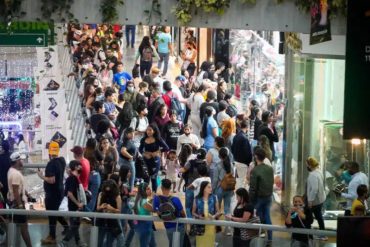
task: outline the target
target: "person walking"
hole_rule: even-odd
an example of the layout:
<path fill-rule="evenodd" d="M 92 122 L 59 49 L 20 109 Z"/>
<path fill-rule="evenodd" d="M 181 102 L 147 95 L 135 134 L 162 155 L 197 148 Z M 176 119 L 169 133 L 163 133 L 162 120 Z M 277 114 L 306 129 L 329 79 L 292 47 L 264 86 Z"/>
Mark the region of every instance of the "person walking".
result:
<path fill-rule="evenodd" d="M 274 181 L 274 173 L 272 167 L 263 163 L 266 156 L 265 152 L 261 147 L 256 147 L 254 154 L 254 158 L 256 162 L 256 167 L 252 170 L 251 177 L 249 192 L 251 201 L 254 205 L 255 209 L 257 210 L 257 214 L 260 218 L 262 223 L 271 225 L 272 224 L 270 215 L 270 211 L 272 200 L 273 187 Z M 268 231 L 268 245 L 271 246 L 272 236 L 272 231 Z"/>
<path fill-rule="evenodd" d="M 58 143 L 52 140 L 49 145 L 49 155 L 50 161 L 47 163 L 44 175 L 42 171 L 38 171 L 38 176 L 44 181 L 45 201 L 45 210 L 54 210 L 58 211 L 64 196 L 64 188 L 63 181 L 66 164 L 64 157 L 59 157 L 60 147 Z M 56 244 L 56 228 L 57 220 L 64 228 L 64 234 L 68 227 L 67 221 L 62 217 L 49 216 L 49 235 L 45 238 L 41 240 L 41 244 Z"/>
<path fill-rule="evenodd" d="M 135 61 L 137 61 L 136 63 L 139 64 L 140 68 L 140 75 L 142 79 L 144 76 L 149 74 L 152 66 L 153 61 L 153 57 L 155 57 L 159 59 L 159 56 L 155 48 L 151 45 L 149 36 L 144 36 L 140 45 L 137 52 Z M 138 60 L 140 56 L 140 60 L 138 61 Z"/>
<path fill-rule="evenodd" d="M 258 128 L 258 134 L 257 138 L 258 138 L 262 135 L 265 135 L 268 139 L 270 144 L 270 148 L 272 152 L 272 161 L 274 161 L 276 157 L 275 156 L 275 151 L 274 142 L 278 142 L 279 141 L 279 137 L 277 131 L 275 127 L 276 122 L 274 119 L 273 113 L 268 111 L 267 111 L 262 114 L 262 122 L 263 122 Z"/>
<path fill-rule="evenodd" d="M 171 53 L 172 54 L 173 53 L 172 42 L 172 38 L 170 32 L 171 31 L 170 27 L 164 27 L 164 32 L 160 32 L 157 37 L 156 46 L 157 47 L 160 59 L 158 62 L 158 68 L 161 69 L 163 61 L 164 63 L 164 67 L 162 73 L 162 77 L 166 76 L 168 68 L 169 58 Z"/>
<path fill-rule="evenodd" d="M 316 159 L 312 157 L 308 157 L 306 161 L 307 171 L 308 169 L 309 173 L 307 180 L 306 191 L 306 198 L 308 207 L 310 208 L 315 217 L 318 222 L 320 230 L 325 230 L 325 225 L 324 220 L 322 214 L 323 203 L 325 202 L 326 198 L 323 174 L 319 170 L 319 164 Z M 328 239 L 326 236 L 319 236 L 319 239 L 325 241 Z"/>
<path fill-rule="evenodd" d="M 22 175 L 21 171 L 23 167 L 23 161 L 26 157 L 15 151 L 10 157 L 11 162 L 11 166 L 7 174 L 7 183 L 9 187 L 8 197 L 7 198 L 10 203 L 10 209 L 25 209 L 25 204 L 27 201 L 24 176 Z M 28 223 L 26 215 L 13 215 L 13 222 L 20 226 L 21 235 L 27 247 L 32 247 L 32 245 L 28 229 Z"/>
<path fill-rule="evenodd" d="M 131 48 L 134 48 L 135 42 L 136 30 L 136 26 L 134 25 L 126 25 L 125 28 L 126 41 L 126 45 L 127 49 L 131 44 Z M 130 33 L 131 35 L 131 41 L 130 38 Z"/>

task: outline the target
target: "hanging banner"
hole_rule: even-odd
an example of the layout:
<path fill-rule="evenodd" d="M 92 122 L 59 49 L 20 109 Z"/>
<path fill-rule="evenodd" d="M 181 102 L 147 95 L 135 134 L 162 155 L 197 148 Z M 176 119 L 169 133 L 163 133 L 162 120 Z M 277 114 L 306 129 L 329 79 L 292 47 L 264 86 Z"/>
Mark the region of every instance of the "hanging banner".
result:
<path fill-rule="evenodd" d="M 328 0 L 317 0 L 311 7 L 311 22 L 310 41 L 310 45 L 312 45 L 328 41 L 332 40 L 331 36 L 331 32 L 329 15 L 328 6 Z"/>
<path fill-rule="evenodd" d="M 368 76 L 370 69 L 370 32 L 368 31 L 370 28 L 370 1 L 348 1 L 347 24 L 346 47 L 346 51 L 345 86 L 344 124 L 344 130 L 343 135 L 345 139 L 351 139 L 355 138 L 366 139 L 370 139 L 370 123 L 369 100 L 370 85 Z"/>

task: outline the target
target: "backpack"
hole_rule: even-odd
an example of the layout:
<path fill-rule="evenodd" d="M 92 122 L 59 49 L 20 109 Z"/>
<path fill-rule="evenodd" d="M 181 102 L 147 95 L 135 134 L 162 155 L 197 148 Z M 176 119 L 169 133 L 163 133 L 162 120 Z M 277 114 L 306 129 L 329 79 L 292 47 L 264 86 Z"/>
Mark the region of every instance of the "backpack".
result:
<path fill-rule="evenodd" d="M 221 182 L 221 188 L 225 191 L 231 191 L 235 190 L 236 182 L 236 180 L 232 173 L 227 173 L 223 178 Z"/>
<path fill-rule="evenodd" d="M 157 197 L 159 198 L 160 203 L 158 209 L 158 217 L 165 221 L 172 221 L 176 219 L 176 209 L 174 205 L 173 206 L 172 198 L 171 196 L 167 198 L 162 196 Z"/>
<path fill-rule="evenodd" d="M 142 51 L 141 58 L 142 61 L 151 62 L 153 57 L 153 49 L 151 47 L 147 46 L 145 47 L 144 47 Z"/>
<path fill-rule="evenodd" d="M 164 94 L 162 97 L 165 103 L 169 108 L 171 111 L 173 110 L 177 112 L 178 116 L 180 116 L 182 112 L 182 109 L 180 101 L 179 102 L 178 98 L 172 96 L 167 95 L 169 94 Z"/>

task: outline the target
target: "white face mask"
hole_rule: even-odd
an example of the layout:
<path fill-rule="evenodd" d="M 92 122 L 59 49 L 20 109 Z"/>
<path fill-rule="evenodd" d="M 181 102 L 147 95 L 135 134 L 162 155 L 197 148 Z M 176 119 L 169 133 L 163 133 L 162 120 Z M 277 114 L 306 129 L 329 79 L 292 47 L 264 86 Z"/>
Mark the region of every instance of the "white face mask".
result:
<path fill-rule="evenodd" d="M 132 93 L 133 91 L 134 93 L 134 87 L 127 87 L 128 92 Z"/>

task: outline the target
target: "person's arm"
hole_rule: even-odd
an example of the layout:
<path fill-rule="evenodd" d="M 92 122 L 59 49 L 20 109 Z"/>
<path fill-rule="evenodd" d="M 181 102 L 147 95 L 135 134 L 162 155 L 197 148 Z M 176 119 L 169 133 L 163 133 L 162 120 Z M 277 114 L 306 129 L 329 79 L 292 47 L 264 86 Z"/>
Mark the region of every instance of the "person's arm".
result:
<path fill-rule="evenodd" d="M 192 210 L 192 216 L 193 214 L 194 218 L 204 220 L 205 218 L 201 215 L 197 214 L 197 209 L 196 200 L 195 198 L 193 203 Z"/>
<path fill-rule="evenodd" d="M 206 157 L 206 161 L 207 165 L 211 165 L 213 158 L 212 154 L 209 152 L 207 152 Z"/>
<path fill-rule="evenodd" d="M 154 47 L 152 46 L 153 53 L 156 58 L 159 59 L 160 59 L 160 57 L 157 51 L 156 47 Z"/>
<path fill-rule="evenodd" d="M 50 163 L 48 167 L 48 164 L 45 170 L 45 174 L 44 176 L 43 172 L 39 170 L 38 172 L 38 176 L 47 183 L 50 184 L 55 184 L 55 172 L 53 168 L 54 168 Z M 46 176 L 47 175 L 49 176 Z"/>
<path fill-rule="evenodd" d="M 78 201 L 75 197 L 71 191 L 68 191 L 67 196 L 74 204 L 78 206 L 79 209 L 82 209 L 83 208 L 83 204 Z"/>
<path fill-rule="evenodd" d="M 117 196 L 116 198 L 116 202 L 117 208 L 115 208 L 109 204 L 108 203 L 106 208 L 107 209 L 109 213 L 120 213 L 121 211 L 121 207 L 122 201 L 120 196 Z"/>
<path fill-rule="evenodd" d="M 19 190 L 19 186 L 20 188 L 19 184 L 12 184 L 11 187 L 12 185 L 14 200 L 17 204 L 17 206 L 18 208 L 23 207 L 23 203 Z"/>
<path fill-rule="evenodd" d="M 285 224 L 288 228 L 292 226 L 292 220 L 291 218 L 292 210 L 290 209 L 287 214 L 286 218 L 285 219 Z"/>
<path fill-rule="evenodd" d="M 219 133 L 218 128 L 214 128 L 216 127 L 212 128 L 212 133 L 213 137 L 217 137 L 218 135 L 218 131 Z"/>
<path fill-rule="evenodd" d="M 351 181 L 348 187 L 348 193 L 341 193 L 341 196 L 346 199 L 354 201 L 357 197 L 357 188 L 360 184 L 354 181 Z"/>
<path fill-rule="evenodd" d="M 195 142 L 191 144 L 193 148 L 198 149 L 200 148 L 200 143 L 199 138 L 195 135 L 193 135 L 193 142 Z"/>
<path fill-rule="evenodd" d="M 162 140 L 164 139 L 160 139 L 159 142 L 159 146 L 163 149 L 160 151 L 165 152 L 169 151 L 169 148 L 167 144 Z"/>
<path fill-rule="evenodd" d="M 103 211 L 106 207 L 106 203 L 101 204 L 101 193 L 102 195 L 101 191 L 98 196 L 97 203 L 97 211 Z"/>
<path fill-rule="evenodd" d="M 127 152 L 127 148 L 126 147 L 122 147 L 121 150 L 121 154 L 125 157 L 130 160 L 133 160 L 133 156 L 131 155 Z"/>
<path fill-rule="evenodd" d="M 247 211 L 244 211 L 243 216 L 242 218 L 232 216 L 230 219 L 235 222 L 246 222 L 250 219 L 251 215 L 251 213 Z"/>

